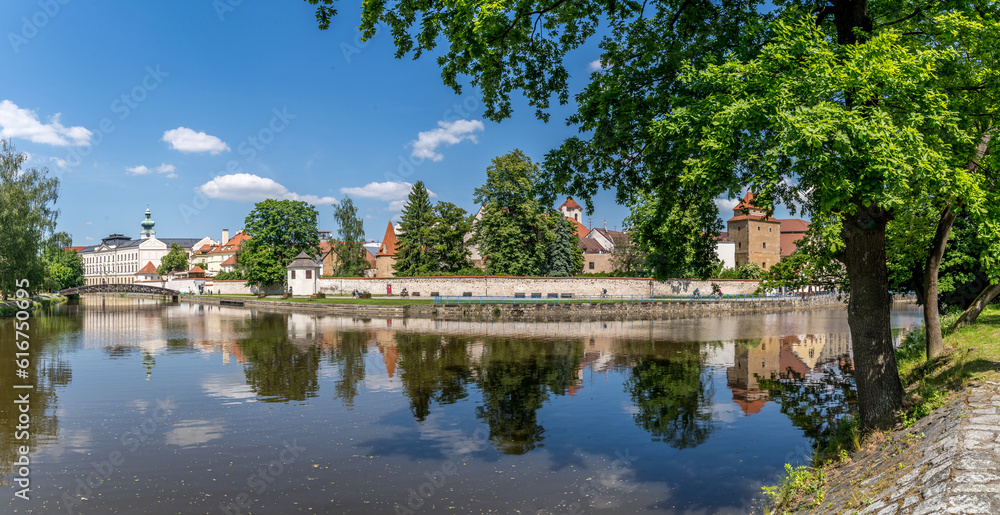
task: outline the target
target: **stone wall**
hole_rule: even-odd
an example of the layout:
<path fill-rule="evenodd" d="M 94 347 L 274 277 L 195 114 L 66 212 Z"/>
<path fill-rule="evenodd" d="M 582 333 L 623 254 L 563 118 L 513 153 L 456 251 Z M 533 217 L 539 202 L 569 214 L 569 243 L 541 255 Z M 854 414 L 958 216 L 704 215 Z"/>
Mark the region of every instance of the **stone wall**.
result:
<path fill-rule="evenodd" d="M 419 292 L 421 296 L 428 296 L 434 291 L 443 296 L 460 296 L 467 292 L 475 296 L 513 296 L 517 293 L 524 293 L 527 297 L 532 293 L 541 293 L 543 297 L 550 293 L 598 296 L 604 288 L 612 296 L 629 295 L 639 296 L 660 295 L 691 295 L 697 288 L 704 294 L 711 292 L 713 283 L 718 284 L 725 294 L 752 294 L 758 286 L 758 280 L 726 280 L 718 279 L 705 281 L 682 279 L 672 279 L 662 282 L 644 278 L 580 277 L 563 278 L 541 277 L 495 277 L 467 276 L 463 277 L 405 277 L 383 278 L 344 278 L 322 277 L 318 282 L 319 291 L 329 294 L 349 294 L 355 289 L 376 294 L 387 294 L 387 286 L 392 285 L 392 294 L 398 294 L 404 287 L 410 292 Z"/>
<path fill-rule="evenodd" d="M 214 294 L 229 295 L 256 295 L 259 289 L 247 287 L 245 280 L 214 280 L 212 288 Z M 283 293 L 284 289 L 282 285 L 273 285 L 262 289 L 269 295 L 277 295 Z"/>

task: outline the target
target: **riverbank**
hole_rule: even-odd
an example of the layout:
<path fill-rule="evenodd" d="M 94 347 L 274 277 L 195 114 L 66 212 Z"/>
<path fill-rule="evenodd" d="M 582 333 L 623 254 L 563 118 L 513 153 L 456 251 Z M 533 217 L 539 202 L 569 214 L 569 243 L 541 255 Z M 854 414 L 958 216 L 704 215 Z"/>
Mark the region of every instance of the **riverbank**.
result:
<path fill-rule="evenodd" d="M 445 320 L 522 320 L 545 321 L 606 320 L 634 320 L 696 316 L 733 313 L 771 313 L 820 307 L 842 306 L 843 302 L 832 296 L 765 298 L 726 301 L 700 300 L 692 302 L 681 302 L 666 300 L 584 301 L 564 301 L 557 303 L 532 303 L 530 299 L 509 299 L 478 304 L 460 303 L 436 303 L 431 299 L 401 299 L 390 297 L 378 297 L 370 299 L 336 298 L 317 299 L 299 298 L 286 299 L 219 296 L 181 296 L 179 302 L 220 305 L 289 312 L 303 312 L 357 317 L 386 318 L 431 318 Z"/>
<path fill-rule="evenodd" d="M 34 310 L 39 308 L 64 302 L 68 299 L 65 296 L 44 294 L 35 296 L 30 299 L 31 303 L 27 310 Z M 0 302 L 0 318 L 14 316 L 22 309 L 18 307 L 16 299 L 12 299 L 5 302 Z"/>
<path fill-rule="evenodd" d="M 900 368 L 909 395 L 908 404 L 912 406 L 894 431 L 868 436 L 858 450 L 839 463 L 794 472 L 784 484 L 792 497 L 773 509 L 772 513 L 861 514 L 1000 513 L 1000 350 L 1000 306 L 992 306 L 983 312 L 976 324 L 946 337 L 947 354 L 931 362 L 905 359 Z"/>

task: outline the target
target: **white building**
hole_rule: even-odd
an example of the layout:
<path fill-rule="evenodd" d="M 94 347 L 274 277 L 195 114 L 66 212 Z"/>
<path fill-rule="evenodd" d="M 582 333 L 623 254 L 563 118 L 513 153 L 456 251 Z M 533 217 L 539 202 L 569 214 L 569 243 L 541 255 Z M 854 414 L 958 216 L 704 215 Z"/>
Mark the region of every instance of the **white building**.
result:
<path fill-rule="evenodd" d="M 138 272 L 150 264 L 155 268 L 159 267 L 162 258 L 169 252 L 172 243 L 177 243 L 187 252 L 189 260 L 203 245 L 215 243 L 209 238 L 157 238 L 153 229 L 154 223 L 150 217 L 150 211 L 147 207 L 144 219 L 141 223 L 140 239 L 132 239 L 121 234 L 112 234 L 102 240 L 101 244 L 85 247 L 79 251 L 84 267 L 84 277 L 86 285 L 97 284 L 130 284 L 136 281 Z"/>
<path fill-rule="evenodd" d="M 310 295 L 315 294 L 318 290 L 317 283 L 323 263 L 312 260 L 305 252 L 301 252 L 292 262 L 287 265 L 287 281 L 288 287 L 293 295 Z"/>

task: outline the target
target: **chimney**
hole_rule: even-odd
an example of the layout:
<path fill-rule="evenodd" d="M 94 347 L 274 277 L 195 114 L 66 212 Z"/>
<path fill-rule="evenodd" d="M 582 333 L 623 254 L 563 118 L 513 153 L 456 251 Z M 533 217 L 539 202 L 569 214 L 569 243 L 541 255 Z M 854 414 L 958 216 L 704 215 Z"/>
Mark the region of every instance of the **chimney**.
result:
<path fill-rule="evenodd" d="M 223 229 L 222 232 L 222 241 L 219 243 L 222 245 L 226 244 L 229 240 L 229 230 L 227 229 Z"/>

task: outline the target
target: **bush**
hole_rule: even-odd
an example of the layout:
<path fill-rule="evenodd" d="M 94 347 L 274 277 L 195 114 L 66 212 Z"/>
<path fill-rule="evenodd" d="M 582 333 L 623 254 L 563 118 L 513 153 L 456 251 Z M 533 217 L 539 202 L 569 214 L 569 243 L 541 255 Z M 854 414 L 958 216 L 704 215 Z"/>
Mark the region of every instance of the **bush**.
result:
<path fill-rule="evenodd" d="M 320 299 L 324 299 L 326 298 L 326 294 L 322 292 L 318 292 L 315 294 L 315 298 Z"/>

